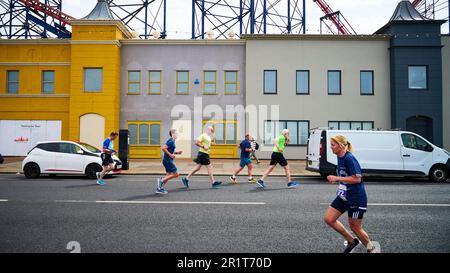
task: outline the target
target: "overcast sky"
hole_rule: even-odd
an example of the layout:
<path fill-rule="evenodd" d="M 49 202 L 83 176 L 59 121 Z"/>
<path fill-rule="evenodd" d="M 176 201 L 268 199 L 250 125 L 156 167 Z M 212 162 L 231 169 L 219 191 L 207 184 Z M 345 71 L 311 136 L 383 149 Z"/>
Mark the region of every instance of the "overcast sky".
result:
<path fill-rule="evenodd" d="M 400 0 L 326 0 L 334 11 L 340 10 L 358 34 L 371 34 L 384 25 L 390 18 Z M 191 26 L 191 12 L 192 0 L 167 0 L 167 22 L 168 38 L 172 38 L 176 39 L 183 38 L 190 38 Z M 63 0 L 63 11 L 77 18 L 81 18 L 87 15 L 93 8 L 98 0 Z M 318 6 L 311 0 L 306 0 L 306 32 L 312 34 L 319 33 L 320 23 L 319 18 L 324 15 Z M 142 0 L 116 0 L 116 3 L 138 3 Z M 446 10 L 437 15 L 437 19 L 442 19 L 448 17 L 448 11 Z M 158 9 L 160 0 L 156 0 L 153 4 L 151 11 L 155 12 Z M 442 29 L 443 33 L 448 33 L 448 25 L 446 24 Z M 143 32 L 137 25 L 136 31 Z M 237 0 L 226 0 L 230 3 Z M 268 0 L 273 2 L 275 0 Z"/>

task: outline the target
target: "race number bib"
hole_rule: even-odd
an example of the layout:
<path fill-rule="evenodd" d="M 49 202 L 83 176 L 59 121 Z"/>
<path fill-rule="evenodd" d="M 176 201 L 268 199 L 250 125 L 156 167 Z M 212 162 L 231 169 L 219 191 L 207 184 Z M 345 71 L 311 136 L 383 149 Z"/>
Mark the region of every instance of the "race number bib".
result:
<path fill-rule="evenodd" d="M 339 185 L 336 195 L 338 196 L 345 201 L 348 199 L 346 199 L 347 193 L 347 186 L 343 184 L 339 184 Z"/>

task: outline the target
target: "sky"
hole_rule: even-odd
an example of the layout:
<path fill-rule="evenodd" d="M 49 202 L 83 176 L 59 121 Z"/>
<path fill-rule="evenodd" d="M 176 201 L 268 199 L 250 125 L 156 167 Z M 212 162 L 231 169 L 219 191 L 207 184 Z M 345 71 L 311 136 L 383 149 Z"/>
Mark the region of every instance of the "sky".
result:
<path fill-rule="evenodd" d="M 357 34 L 371 34 L 383 26 L 390 18 L 400 0 L 326 0 L 327 2 L 334 11 L 340 11 L 349 22 Z M 192 0 L 167 0 L 167 38 L 182 39 L 191 37 L 191 18 Z M 63 0 L 63 11 L 76 18 L 81 18 L 87 15 L 93 8 L 98 0 Z M 316 3 L 311 0 L 306 0 L 306 32 L 309 34 L 315 34 L 319 33 L 320 25 L 320 17 L 324 15 Z M 448 17 L 448 10 L 445 9 L 437 15 L 437 19 L 442 19 Z M 115 0 L 116 3 L 140 3 L 142 0 Z M 160 0 L 156 0 L 152 5 L 152 12 L 155 12 L 159 7 Z M 449 33 L 448 24 L 445 24 L 442 28 L 443 33 Z M 139 25 L 135 25 L 135 30 L 139 32 L 143 32 L 143 28 Z M 224 0 L 230 3 L 237 0 Z M 268 1 L 274 2 L 275 0 Z"/>

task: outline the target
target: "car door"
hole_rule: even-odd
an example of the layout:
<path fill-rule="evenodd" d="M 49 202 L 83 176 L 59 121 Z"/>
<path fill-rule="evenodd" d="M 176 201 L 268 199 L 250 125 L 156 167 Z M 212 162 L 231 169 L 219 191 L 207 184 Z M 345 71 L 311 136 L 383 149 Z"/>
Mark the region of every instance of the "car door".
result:
<path fill-rule="evenodd" d="M 55 164 L 55 168 L 61 173 L 84 173 L 84 159 L 83 150 L 75 144 L 69 143 L 59 143 L 59 151 L 56 156 Z"/>
<path fill-rule="evenodd" d="M 433 157 L 432 153 L 433 149 L 424 139 L 416 135 L 408 133 L 401 133 L 401 139 L 402 143 L 401 152 L 405 171 L 409 171 L 420 172 L 427 175 L 432 163 Z"/>
<path fill-rule="evenodd" d="M 36 148 L 31 151 L 30 154 L 31 161 L 36 162 L 39 166 L 41 170 L 41 173 L 54 173 L 55 171 L 55 164 L 56 156 L 58 148 L 58 144 L 56 143 L 44 143 L 36 145 Z"/>

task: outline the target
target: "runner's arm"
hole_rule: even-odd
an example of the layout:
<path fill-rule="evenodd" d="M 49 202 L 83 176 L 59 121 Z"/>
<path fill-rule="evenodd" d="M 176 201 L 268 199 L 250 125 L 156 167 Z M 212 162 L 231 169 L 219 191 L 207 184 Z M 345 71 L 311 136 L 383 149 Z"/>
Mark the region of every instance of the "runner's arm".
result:
<path fill-rule="evenodd" d="M 327 180 L 331 183 L 337 182 L 339 181 L 344 182 L 348 184 L 359 184 L 361 181 L 361 176 L 357 175 L 354 175 L 345 177 L 341 177 L 333 175 L 329 175 L 327 178 Z"/>
<path fill-rule="evenodd" d="M 168 146 L 165 144 L 162 149 L 163 152 L 166 153 L 169 157 L 173 158 L 175 157 L 173 153 L 172 155 L 168 150 Z"/>

